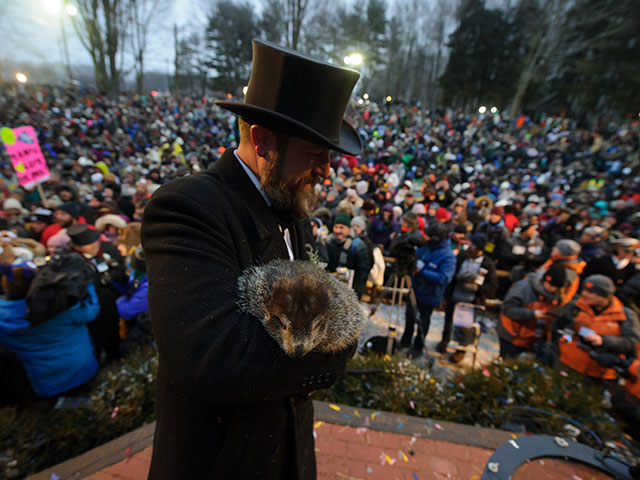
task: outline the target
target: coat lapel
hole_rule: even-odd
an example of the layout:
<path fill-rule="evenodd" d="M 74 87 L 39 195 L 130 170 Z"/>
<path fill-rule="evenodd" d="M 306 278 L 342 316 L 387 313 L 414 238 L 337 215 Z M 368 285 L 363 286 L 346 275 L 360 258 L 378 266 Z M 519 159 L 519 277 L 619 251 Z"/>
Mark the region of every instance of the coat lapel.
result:
<path fill-rule="evenodd" d="M 243 211 L 248 213 L 249 217 L 246 221 L 254 226 L 258 234 L 257 243 L 255 247 L 254 264 L 262 264 L 276 258 L 288 258 L 288 252 L 276 217 L 233 153 L 231 149 L 227 149 L 208 172 L 219 179 L 229 189 L 229 194 L 234 196 L 237 202 L 245 206 L 235 210 L 239 213 Z"/>

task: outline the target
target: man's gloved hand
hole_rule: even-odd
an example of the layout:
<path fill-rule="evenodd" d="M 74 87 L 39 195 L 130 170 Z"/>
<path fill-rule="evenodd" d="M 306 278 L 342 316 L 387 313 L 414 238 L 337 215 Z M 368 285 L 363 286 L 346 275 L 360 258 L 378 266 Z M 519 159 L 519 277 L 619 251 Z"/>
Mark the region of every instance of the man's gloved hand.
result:
<path fill-rule="evenodd" d="M 605 367 L 614 368 L 623 378 L 629 378 L 631 375 L 628 369 L 632 362 L 632 359 L 625 359 L 616 354 L 602 352 L 598 352 L 591 350 L 588 354 L 601 365 Z"/>

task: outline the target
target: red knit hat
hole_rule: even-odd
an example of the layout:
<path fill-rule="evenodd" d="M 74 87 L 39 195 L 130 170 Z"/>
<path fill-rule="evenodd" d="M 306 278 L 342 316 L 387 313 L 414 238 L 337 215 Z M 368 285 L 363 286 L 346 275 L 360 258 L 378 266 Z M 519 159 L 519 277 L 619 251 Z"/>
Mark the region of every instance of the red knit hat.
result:
<path fill-rule="evenodd" d="M 435 216 L 438 221 L 442 221 L 445 222 L 450 220 L 452 215 L 446 208 L 442 207 L 441 207 L 436 210 Z"/>
<path fill-rule="evenodd" d="M 504 215 L 504 210 L 502 207 L 496 206 L 497 207 L 493 207 L 490 213 L 492 215 L 498 215 L 501 217 L 505 216 Z"/>

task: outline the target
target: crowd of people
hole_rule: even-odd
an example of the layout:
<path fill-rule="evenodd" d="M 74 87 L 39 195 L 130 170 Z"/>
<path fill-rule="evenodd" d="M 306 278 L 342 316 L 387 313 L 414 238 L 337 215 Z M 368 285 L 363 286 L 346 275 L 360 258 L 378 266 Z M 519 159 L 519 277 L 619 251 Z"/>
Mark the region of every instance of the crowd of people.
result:
<path fill-rule="evenodd" d="M 504 119 L 498 113 L 470 115 L 449 110 L 426 111 L 418 105 L 387 103 L 379 105 L 364 99 L 352 103 L 347 116 L 365 142 L 362 155 L 332 154 L 330 175 L 315 186 L 315 199 L 308 225 L 309 245 L 331 272 L 344 272 L 358 296 L 372 298 L 394 268 L 412 276 L 417 305 L 407 309 L 406 326 L 400 345 L 416 356 L 422 353 L 433 309 L 445 308 L 445 327 L 436 351 L 444 353 L 453 336 L 466 333 L 453 325 L 457 303 L 483 304 L 489 298 L 503 302 L 497 327 L 502 358 L 529 351 L 545 361 L 555 361 L 595 379 L 613 382 L 622 372 L 629 377 L 626 402 L 640 406 L 636 352 L 640 343 L 640 244 L 640 139 L 638 122 L 622 125 L 605 123 L 586 129 L 564 116 Z M 5 151 L 0 151 L 0 256 L 2 295 L 0 302 L 1 377 L 16 388 L 3 390 L 4 402 L 31 395 L 49 398 L 81 390 L 100 367 L 121 356 L 133 343 L 150 342 L 144 251 L 140 245 L 140 228 L 146 202 L 159 186 L 173 179 L 207 170 L 225 150 L 238 147 L 237 117 L 215 106 L 209 97 L 123 95 L 114 99 L 75 87 L 25 87 L 5 91 L 0 101 L 0 125 L 33 125 L 50 169 L 50 179 L 39 189 L 22 189 Z M 458 362 L 463 354 L 456 351 L 451 359 Z"/>

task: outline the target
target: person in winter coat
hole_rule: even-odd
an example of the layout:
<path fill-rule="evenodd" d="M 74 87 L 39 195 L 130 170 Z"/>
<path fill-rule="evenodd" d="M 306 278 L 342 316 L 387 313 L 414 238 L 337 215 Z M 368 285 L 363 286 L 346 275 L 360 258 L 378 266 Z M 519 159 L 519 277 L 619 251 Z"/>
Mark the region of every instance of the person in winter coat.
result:
<path fill-rule="evenodd" d="M 118 315 L 123 319 L 128 322 L 135 320 L 138 315 L 148 311 L 148 298 L 147 300 L 148 284 L 144 253 L 142 247 L 139 245 L 131 256 L 131 272 L 129 277 L 127 294 L 120 296 L 116 301 Z"/>
<path fill-rule="evenodd" d="M 127 278 L 125 271 L 124 260 L 115 246 L 108 242 L 100 242 L 100 235 L 98 231 L 89 229 L 87 225 L 81 224 L 69 226 L 67 233 L 71 240 L 72 249 L 81 254 L 90 265 L 94 273 L 93 283 L 96 289 L 100 305 L 100 312 L 96 320 L 88 326 L 98 352 L 98 357 L 101 363 L 109 362 L 121 356 L 119 330 L 119 319 L 116 304 L 116 299 L 126 292 Z"/>
<path fill-rule="evenodd" d="M 617 292 L 628 279 L 638 272 L 637 264 L 632 261 L 635 255 L 635 251 L 640 243 L 636 238 L 622 238 L 610 241 L 611 250 L 608 254 L 595 256 L 586 264 L 581 277 L 583 279 L 595 274 L 601 274 L 611 278 L 616 286 Z"/>
<path fill-rule="evenodd" d="M 586 262 L 590 262 L 595 257 L 605 255 L 607 250 L 607 246 L 604 237 L 605 232 L 604 229 L 598 226 L 591 226 L 584 229 L 581 234 L 579 240 L 581 247 L 581 258 Z"/>
<path fill-rule="evenodd" d="M 579 297 L 562 308 L 557 314 L 556 329 L 571 329 L 574 333 L 568 339 L 566 335 L 557 340 L 558 363 L 594 379 L 606 381 L 616 379 L 617 375 L 614 369 L 597 361 L 598 354 L 605 353 L 631 358 L 636 356 L 636 344 L 640 342 L 640 326 L 638 317 L 633 310 L 625 306 L 615 295 L 615 286 L 610 278 L 603 275 L 592 275 L 585 280 Z"/>
<path fill-rule="evenodd" d="M 498 281 L 495 264 L 484 252 L 487 239 L 484 234 L 475 234 L 470 237 L 470 247 L 458 255 L 456 261 L 456 269 L 452 280 L 446 289 L 444 298 L 447 302 L 445 313 L 445 322 L 441 340 L 436 347 L 437 352 L 444 353 L 451 338 L 453 327 L 453 316 L 456 303 L 460 302 L 482 304 L 486 298 L 494 298 L 497 291 Z"/>
<path fill-rule="evenodd" d="M 332 234 L 328 236 L 326 244 L 329 260 L 326 269 L 330 272 L 336 272 L 339 267 L 344 267 L 353 271 L 352 287 L 360 299 L 365 287 L 371 265 L 369 255 L 369 251 L 365 242 L 358 237 L 351 237 L 351 219 L 349 215 L 345 213 L 339 213 L 335 219 Z"/>
<path fill-rule="evenodd" d="M 426 229 L 427 245 L 417 249 L 417 271 L 412 278 L 414 292 L 416 297 L 419 319 L 416 319 L 416 315 L 411 305 L 407 304 L 405 320 L 405 329 L 400 342 L 402 348 L 412 348 L 412 355 L 417 356 L 422 353 L 424 346 L 424 340 L 429 330 L 431 314 L 434 308 L 441 304 L 446 288 L 453 276 L 457 260 L 453 254 L 447 232 L 447 227 L 440 223 L 434 223 Z M 416 321 L 419 321 L 418 327 L 415 339 L 413 337 Z"/>
<path fill-rule="evenodd" d="M 35 270 L 27 265 L 10 266 L 4 265 L 1 279 L 3 294 L 0 298 L 0 345 L 15 354 L 23 365 L 34 391 L 38 396 L 45 397 L 60 395 L 85 383 L 98 371 L 98 365 L 94 346 L 86 325 L 95 319 L 100 309 L 95 288 L 91 283 L 87 287 L 87 296 L 71 307 L 43 323 L 34 326 L 26 320 L 27 308 L 26 294 Z"/>
<path fill-rule="evenodd" d="M 396 231 L 398 225 L 393 218 L 393 204 L 387 202 L 382 208 L 379 215 L 372 218 L 370 227 L 369 225 L 368 236 L 374 244 L 382 245 L 385 250 L 388 248 L 391 238 L 391 234 Z"/>
<path fill-rule="evenodd" d="M 266 265 L 275 260 L 308 260 L 302 219 L 307 217 L 316 178 L 329 176 L 330 149 L 357 155 L 363 147 L 357 132 L 342 118 L 358 74 L 255 39 L 252 72 L 244 102 L 216 102 L 219 106 L 239 115 L 240 143 L 237 150 L 227 149 L 209 170 L 167 182 L 153 194 L 145 209 L 141 233 L 148 273 L 150 318 L 159 354 L 157 382 L 157 420 L 149 478 L 153 480 L 174 479 L 210 479 L 312 480 L 316 478 L 311 392 L 332 386 L 355 351 L 356 343 L 334 354 L 312 351 L 299 358 L 286 355 L 258 317 L 240 308 L 238 280 L 251 267 Z M 339 314 L 326 303 L 326 315 Z"/>
<path fill-rule="evenodd" d="M 514 357 L 523 352 L 532 352 L 536 346 L 542 347 L 548 336 L 551 327 L 552 319 L 551 315 L 560 305 L 560 291 L 566 283 L 566 271 L 561 265 L 554 265 L 545 272 L 532 274 L 514 284 L 508 291 L 503 303 L 499 321 L 497 327 L 500 345 L 500 357 L 505 358 Z"/>
<path fill-rule="evenodd" d="M 474 233 L 482 233 L 486 235 L 488 240 L 485 248 L 485 252 L 491 259 L 497 259 L 502 250 L 504 244 L 509 237 L 510 233 L 503 220 L 504 214 L 504 209 L 501 207 L 492 207 L 490 214 L 489 219 L 479 224 Z"/>
<path fill-rule="evenodd" d="M 561 305 L 565 305 L 571 301 L 579 290 L 580 281 L 580 277 L 587 263 L 580 259 L 581 248 L 579 243 L 568 239 L 564 239 L 557 242 L 552 249 L 549 259 L 538 269 L 538 272 L 543 273 L 549 270 L 553 265 L 560 264 L 565 268 L 566 280 L 566 284 L 563 290 L 561 301 Z"/>

